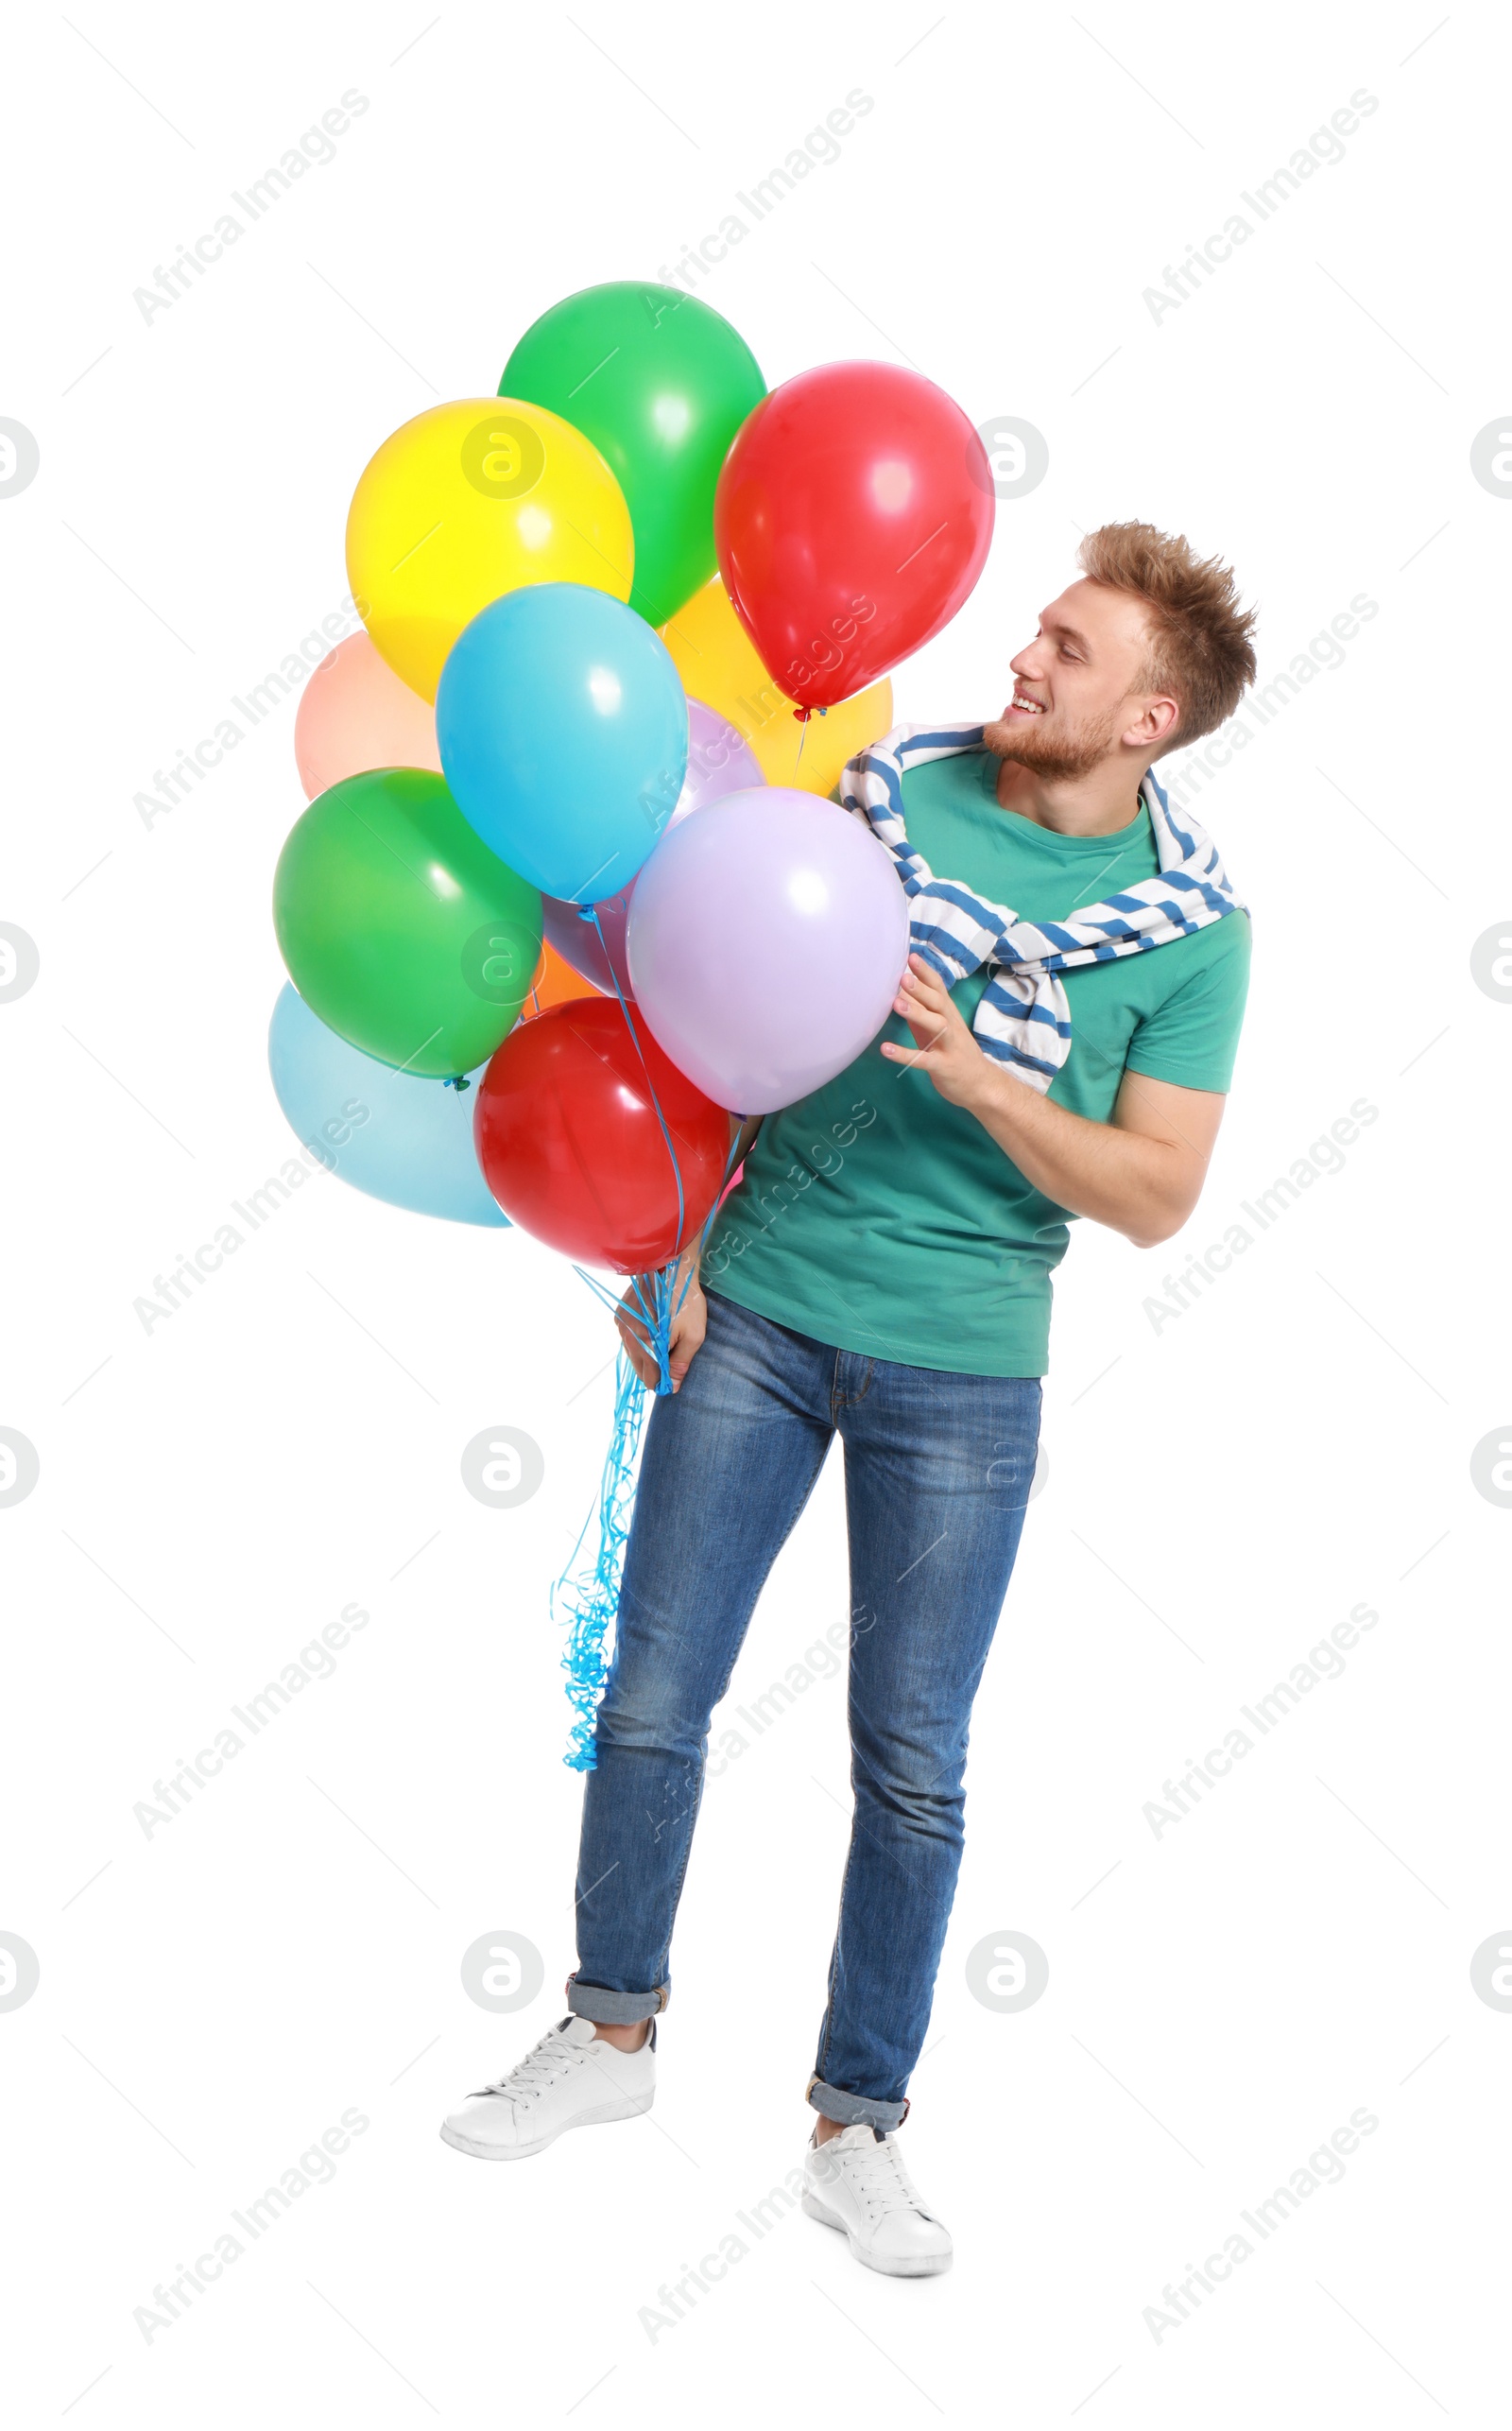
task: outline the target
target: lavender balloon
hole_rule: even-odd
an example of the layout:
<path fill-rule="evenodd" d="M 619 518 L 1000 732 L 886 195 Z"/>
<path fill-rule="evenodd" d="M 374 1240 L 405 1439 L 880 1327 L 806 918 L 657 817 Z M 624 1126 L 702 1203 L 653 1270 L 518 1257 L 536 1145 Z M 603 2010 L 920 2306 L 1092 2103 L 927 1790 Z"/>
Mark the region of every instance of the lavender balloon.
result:
<path fill-rule="evenodd" d="M 668 833 L 688 816 L 738 790 L 762 786 L 762 767 L 733 725 L 701 701 L 689 698 L 689 755 L 684 784 L 664 833 Z M 614 993 L 616 977 L 623 994 L 632 994 L 626 960 L 625 940 L 627 910 L 637 881 L 633 879 L 627 889 L 593 906 L 598 922 L 581 916 L 577 905 L 542 897 L 543 930 L 547 939 L 577 972 L 608 993 Z"/>
<path fill-rule="evenodd" d="M 638 875 L 627 928 L 628 966 L 637 1003 L 656 1040 L 685 1074 L 720 1105 L 747 1115 L 790 1105 L 840 1073 L 874 1039 L 889 1011 L 908 954 L 908 902 L 892 857 L 859 820 L 834 804 L 792 787 L 765 787 L 734 794 L 664 836 Z"/>

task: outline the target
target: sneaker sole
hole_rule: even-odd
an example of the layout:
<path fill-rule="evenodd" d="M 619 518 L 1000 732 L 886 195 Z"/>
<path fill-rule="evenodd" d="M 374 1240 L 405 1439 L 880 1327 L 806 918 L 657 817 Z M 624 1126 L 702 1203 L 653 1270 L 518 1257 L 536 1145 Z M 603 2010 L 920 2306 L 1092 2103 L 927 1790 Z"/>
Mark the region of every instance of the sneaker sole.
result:
<path fill-rule="evenodd" d="M 569 2117 L 549 2133 L 528 2144 L 504 2145 L 469 2137 L 443 2122 L 439 2130 L 440 2138 L 451 2147 L 469 2156 L 492 2161 L 510 2161 L 530 2157 L 546 2149 L 563 2133 L 579 2127 L 618 2121 L 645 2114 L 653 2107 L 654 2090 L 644 2096 L 602 2105 Z"/>
<path fill-rule="evenodd" d="M 845 2221 L 835 2216 L 813 2192 L 804 2191 L 799 2205 L 805 2215 L 845 2236 L 851 2255 L 861 2264 L 884 2275 L 909 2278 L 939 2275 L 951 2268 L 954 2254 L 896 2257 L 876 2255 L 863 2244 Z"/>

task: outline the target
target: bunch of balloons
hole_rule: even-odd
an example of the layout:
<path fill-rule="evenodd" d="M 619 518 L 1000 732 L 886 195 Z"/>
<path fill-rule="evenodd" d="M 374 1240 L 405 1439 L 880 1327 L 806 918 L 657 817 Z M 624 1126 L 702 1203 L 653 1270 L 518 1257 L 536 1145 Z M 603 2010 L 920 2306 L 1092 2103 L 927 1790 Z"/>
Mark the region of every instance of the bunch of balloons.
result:
<path fill-rule="evenodd" d="M 309 803 L 284 845 L 273 889 L 277 937 L 289 975 L 270 1026 L 273 1084 L 295 1130 L 345 1180 L 398 1205 L 476 1224 L 513 1222 L 585 1266 L 638 1277 L 666 1268 L 707 1222 L 729 1175 L 731 1121 L 790 1103 L 843 1069 L 881 1027 L 907 953 L 906 900 L 889 855 L 828 797 L 845 762 L 892 723 L 888 670 L 938 631 L 973 588 L 990 543 L 993 489 L 983 448 L 960 408 L 920 374 L 874 362 L 827 365 L 767 389 L 737 331 L 700 301 L 670 287 L 616 282 L 566 298 L 529 327 L 506 364 L 498 393 L 433 405 L 387 438 L 359 477 L 346 526 L 348 579 L 363 625 L 311 677 L 297 720 L 295 751 Z"/>

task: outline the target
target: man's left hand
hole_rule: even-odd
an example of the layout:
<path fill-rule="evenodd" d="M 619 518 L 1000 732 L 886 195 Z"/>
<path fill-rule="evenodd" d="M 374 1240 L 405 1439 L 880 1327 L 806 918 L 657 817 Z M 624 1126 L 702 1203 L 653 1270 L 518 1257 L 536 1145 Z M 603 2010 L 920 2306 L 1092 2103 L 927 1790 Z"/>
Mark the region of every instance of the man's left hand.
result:
<path fill-rule="evenodd" d="M 942 980 L 920 956 L 911 953 L 892 1009 L 906 1020 L 916 1043 L 912 1048 L 885 1040 L 881 1046 L 883 1056 L 897 1063 L 924 1070 L 938 1094 L 951 1103 L 971 1111 L 980 1095 L 989 1067 L 972 1033 L 961 1016 Z"/>
<path fill-rule="evenodd" d="M 914 1047 L 885 1041 L 880 1052 L 896 1065 L 924 1069 L 940 1096 L 974 1116 L 1031 1185 L 1057 1205 L 1118 1230 L 1139 1247 L 1156 1246 L 1177 1232 L 1195 1207 L 1223 1112 L 1225 1097 L 1125 1071 L 1108 1122 L 1092 1120 L 1063 1107 L 983 1053 L 942 982 L 920 956 L 911 955 L 893 1007 L 913 1031 Z"/>

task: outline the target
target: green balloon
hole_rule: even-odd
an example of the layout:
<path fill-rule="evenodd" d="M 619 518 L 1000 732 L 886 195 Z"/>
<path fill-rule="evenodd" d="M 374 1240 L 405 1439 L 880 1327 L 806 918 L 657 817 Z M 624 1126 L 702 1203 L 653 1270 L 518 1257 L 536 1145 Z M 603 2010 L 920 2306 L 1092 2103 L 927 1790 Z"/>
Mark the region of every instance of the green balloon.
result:
<path fill-rule="evenodd" d="M 589 438 L 611 468 L 627 499 L 634 532 L 634 577 L 629 604 L 655 627 L 664 622 L 716 569 L 713 511 L 716 481 L 725 456 L 740 425 L 766 392 L 758 364 L 735 329 L 700 301 L 671 286 L 617 281 L 586 289 L 554 305 L 526 331 L 508 359 L 498 393 L 550 408 Z"/>
<path fill-rule="evenodd" d="M 529 990 L 541 944 L 541 893 L 492 854 L 464 819 L 440 775 L 401 767 L 357 774 L 332 786 L 309 805 L 284 842 L 274 880 L 274 918 L 280 949 L 298 993 L 326 1026 L 377 1060 L 417 1076 L 452 1078 L 485 1062 L 511 1028 Z"/>

